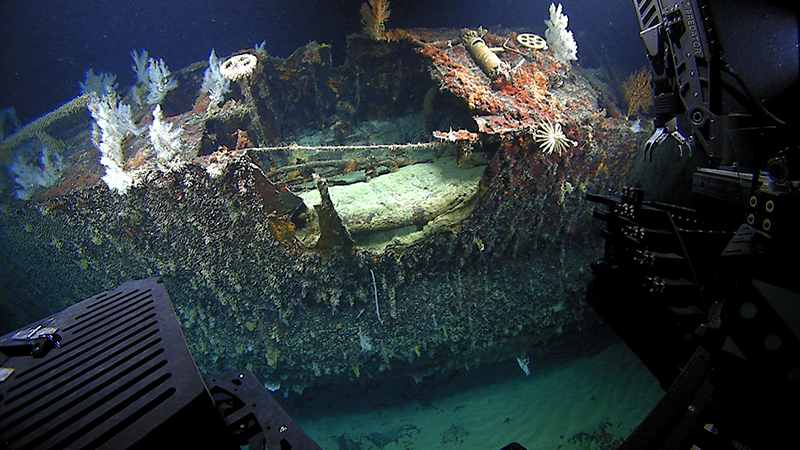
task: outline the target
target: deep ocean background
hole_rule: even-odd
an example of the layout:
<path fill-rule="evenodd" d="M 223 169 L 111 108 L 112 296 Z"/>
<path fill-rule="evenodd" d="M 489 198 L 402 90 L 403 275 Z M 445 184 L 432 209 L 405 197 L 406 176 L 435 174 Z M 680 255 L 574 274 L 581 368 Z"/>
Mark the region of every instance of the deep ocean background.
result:
<path fill-rule="evenodd" d="M 347 35 L 361 31 L 359 8 L 363 0 L 268 1 L 234 0 L 225 2 L 202 0 L 128 2 L 124 1 L 3 0 L 0 4 L 0 108 L 13 106 L 24 124 L 57 107 L 80 93 L 78 83 L 83 80 L 87 69 L 115 74 L 121 89 L 135 82 L 130 51 L 146 49 L 152 57 L 163 59 L 173 72 L 207 57 L 213 47 L 221 58 L 266 40 L 266 49 L 271 56 L 286 57 L 299 47 L 313 40 L 333 45 L 334 65 L 343 63 Z M 563 10 L 568 15 L 579 49 L 579 65 L 596 68 L 605 62 L 624 74 L 647 65 L 644 46 L 639 37 L 636 17 L 631 0 L 563 0 Z M 520 27 L 543 36 L 550 0 L 443 0 L 413 1 L 391 0 L 388 28 L 430 27 Z"/>

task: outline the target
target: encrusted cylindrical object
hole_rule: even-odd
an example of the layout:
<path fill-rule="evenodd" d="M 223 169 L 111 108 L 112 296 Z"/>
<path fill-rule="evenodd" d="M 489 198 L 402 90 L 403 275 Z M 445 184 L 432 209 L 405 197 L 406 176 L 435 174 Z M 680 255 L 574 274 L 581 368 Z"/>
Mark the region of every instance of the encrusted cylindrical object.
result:
<path fill-rule="evenodd" d="M 490 77 L 494 77 L 497 73 L 501 65 L 501 61 L 497 55 L 487 46 L 481 34 L 473 30 L 468 30 L 464 29 L 461 34 L 462 41 L 469 52 L 483 71 Z"/>

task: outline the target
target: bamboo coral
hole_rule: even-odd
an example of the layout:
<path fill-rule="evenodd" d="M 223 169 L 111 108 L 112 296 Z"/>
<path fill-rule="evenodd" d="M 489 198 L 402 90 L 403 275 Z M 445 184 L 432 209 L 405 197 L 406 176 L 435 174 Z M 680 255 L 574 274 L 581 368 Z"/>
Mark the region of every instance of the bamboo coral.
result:
<path fill-rule="evenodd" d="M 652 88 L 650 84 L 650 73 L 644 68 L 629 76 L 622 86 L 624 98 L 627 104 L 627 108 L 626 117 L 630 117 L 633 114 L 639 111 L 645 112 L 653 103 L 653 95 Z"/>
<path fill-rule="evenodd" d="M 370 0 L 361 5 L 362 24 L 364 33 L 368 36 L 374 39 L 379 40 L 385 39 L 385 23 L 388 19 L 390 15 L 389 4 L 389 0 Z"/>

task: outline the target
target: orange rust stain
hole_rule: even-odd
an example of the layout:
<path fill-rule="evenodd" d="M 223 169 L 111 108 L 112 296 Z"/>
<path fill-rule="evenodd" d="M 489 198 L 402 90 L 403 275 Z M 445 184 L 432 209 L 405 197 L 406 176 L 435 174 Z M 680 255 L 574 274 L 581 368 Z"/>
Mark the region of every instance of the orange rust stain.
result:
<path fill-rule="evenodd" d="M 281 242 L 287 245 L 293 246 L 297 246 L 297 241 L 295 235 L 295 226 L 289 219 L 280 217 L 269 217 L 269 223 L 270 229 L 274 236 Z"/>

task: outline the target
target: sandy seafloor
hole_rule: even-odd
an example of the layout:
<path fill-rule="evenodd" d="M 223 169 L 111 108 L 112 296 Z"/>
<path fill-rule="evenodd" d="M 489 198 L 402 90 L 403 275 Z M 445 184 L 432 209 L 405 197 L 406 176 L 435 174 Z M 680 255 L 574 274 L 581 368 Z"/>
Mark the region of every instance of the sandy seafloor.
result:
<path fill-rule="evenodd" d="M 355 386 L 317 388 L 307 391 L 300 399 L 285 405 L 286 409 L 311 437 L 324 448 L 333 450 L 412 449 L 499 449 L 514 441 L 529 449 L 592 449 L 615 448 L 650 411 L 663 394 L 656 380 L 624 343 L 614 338 L 599 345 L 568 355 L 530 355 L 531 376 L 526 376 L 515 361 L 497 365 L 462 370 L 444 377 L 426 378 L 419 382 L 374 382 Z"/>

